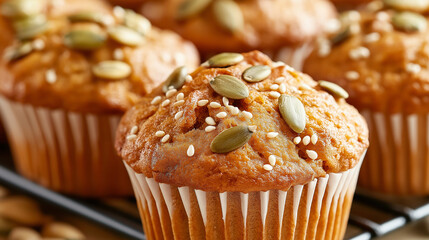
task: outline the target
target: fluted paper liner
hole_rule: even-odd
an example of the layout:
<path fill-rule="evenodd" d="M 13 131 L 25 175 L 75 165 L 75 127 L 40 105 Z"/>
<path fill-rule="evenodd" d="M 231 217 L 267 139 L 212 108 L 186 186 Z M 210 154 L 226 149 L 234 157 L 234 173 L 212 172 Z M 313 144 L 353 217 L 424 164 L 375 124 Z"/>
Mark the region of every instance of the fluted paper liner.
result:
<path fill-rule="evenodd" d="M 120 115 L 99 115 L 70 112 L 59 109 L 53 110 L 20 103 L 0 98 L 0 106 L 5 127 L 13 154 L 16 168 L 24 176 L 49 188 L 64 193 L 88 197 L 132 195 L 132 188 L 128 176 L 114 150 L 113 145 L 116 129 L 120 119 Z"/>
<path fill-rule="evenodd" d="M 362 167 L 362 171 L 359 180 L 359 186 L 376 191 L 393 194 L 406 195 L 425 195 L 429 194 L 429 114 L 414 114 L 408 115 L 400 113 L 396 114 L 388 114 L 366 110 L 361 112 L 366 119 L 370 130 L 370 146 L 368 150 L 367 158 Z"/>
<path fill-rule="evenodd" d="M 208 192 L 186 187 L 176 187 L 168 184 L 158 183 L 153 179 L 137 173 L 125 163 L 128 172 L 133 186 L 145 232 L 148 240 L 169 239 L 286 239 L 343 239 L 362 159 L 355 167 L 345 172 L 329 174 L 325 177 L 315 179 L 307 184 L 294 186 L 287 191 L 271 190 L 272 191 L 243 193 L 239 192 Z"/>

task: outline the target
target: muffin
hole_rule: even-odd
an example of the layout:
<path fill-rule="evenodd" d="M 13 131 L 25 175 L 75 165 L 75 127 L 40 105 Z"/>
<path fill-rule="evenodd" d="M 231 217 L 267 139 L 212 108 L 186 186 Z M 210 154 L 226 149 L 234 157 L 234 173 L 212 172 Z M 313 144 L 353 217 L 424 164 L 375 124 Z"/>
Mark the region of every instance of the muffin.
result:
<path fill-rule="evenodd" d="M 142 7 L 142 13 L 157 26 L 175 31 L 185 38 L 192 41 L 197 47 L 202 55 L 207 57 L 220 52 L 237 52 L 250 51 L 255 49 L 262 50 L 277 60 L 285 61 L 298 69 L 301 65 L 303 58 L 308 53 L 314 39 L 328 30 L 326 24 L 337 15 L 333 5 L 327 0 L 296 1 L 292 0 L 245 0 L 241 1 L 223 0 L 219 1 L 203 0 L 157 0 L 145 2 Z"/>
<path fill-rule="evenodd" d="M 126 172 L 114 151 L 114 136 L 117 125 L 124 112 L 168 78 L 169 72 L 180 66 L 196 67 L 199 62 L 199 57 L 196 50 L 191 43 L 185 41 L 174 33 L 153 28 L 147 20 L 134 12 L 120 8 L 114 10 L 102 1 L 95 0 L 42 1 L 26 0 L 14 1 L 5 1 L 2 6 L 3 17 L 7 18 L 8 26 L 14 26 L 13 34 L 15 39 L 4 52 L 3 59 L 0 63 L 0 94 L 0 108 L 18 171 L 26 177 L 52 189 L 64 193 L 88 197 L 124 195 L 132 194 L 132 189 Z"/>
<path fill-rule="evenodd" d="M 365 117 L 369 125 L 371 146 L 367 155 L 367 159 L 363 165 L 360 180 L 360 186 L 380 192 L 403 195 L 429 195 L 429 169 L 428 140 L 429 88 L 429 80 L 427 76 L 429 52 L 428 46 L 429 34 L 427 17 L 418 13 L 427 11 L 420 5 L 413 5 L 412 1 L 402 1 L 395 5 L 389 5 L 375 11 L 371 8 L 365 9 L 360 12 L 353 11 L 343 16 L 344 25 L 341 31 L 330 39 L 320 40 L 320 45 L 305 62 L 304 71 L 316 79 L 321 79 L 333 82 L 341 86 L 350 93 L 350 103 L 356 107 Z M 413 9 L 417 12 L 404 11 Z"/>
<path fill-rule="evenodd" d="M 242 54 L 227 53 L 216 55 L 190 75 L 183 74 L 180 69 L 175 70 L 163 87 L 168 90 L 165 94 L 159 89 L 126 112 L 117 130 L 116 149 L 123 160 L 131 178 L 145 231 L 149 239 L 210 239 L 243 239 L 245 234 L 248 239 L 342 239 L 345 229 L 361 162 L 368 146 L 368 131 L 365 121 L 354 108 L 346 103 L 347 92 L 334 84 L 317 83 L 307 76 L 286 65 L 273 62 L 264 54 L 255 51 Z"/>
<path fill-rule="evenodd" d="M 329 0 L 333 3 L 338 7 L 341 9 L 347 8 L 351 8 L 366 4 L 367 3 L 374 1 L 372 0 Z M 393 1 L 397 1 L 398 0 L 393 0 Z M 399 0 L 400 1 L 402 0 Z"/>

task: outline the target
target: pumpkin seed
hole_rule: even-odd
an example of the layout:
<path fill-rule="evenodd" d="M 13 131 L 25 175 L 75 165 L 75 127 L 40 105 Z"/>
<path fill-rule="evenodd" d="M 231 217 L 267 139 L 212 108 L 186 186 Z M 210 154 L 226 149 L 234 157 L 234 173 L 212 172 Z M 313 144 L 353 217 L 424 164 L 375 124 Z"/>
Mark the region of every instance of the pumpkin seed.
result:
<path fill-rule="evenodd" d="M 40 240 L 42 239 L 39 233 L 36 231 L 30 228 L 22 227 L 16 227 L 18 228 L 14 228 L 10 233 L 8 237 L 8 240 Z"/>
<path fill-rule="evenodd" d="M 298 133 L 300 133 L 304 130 L 306 123 L 306 116 L 305 109 L 301 101 L 297 98 L 296 97 L 283 94 L 279 98 L 279 106 L 280 112 L 283 118 L 291 129 Z"/>
<path fill-rule="evenodd" d="M 150 21 L 141 15 L 134 12 L 134 11 L 127 9 L 126 11 L 125 9 L 124 21 L 124 25 L 129 28 L 130 28 L 143 35 L 147 35 L 150 31 L 151 29 L 151 25 Z"/>
<path fill-rule="evenodd" d="M 108 60 L 110 61 L 103 61 L 95 65 L 92 70 L 93 70 L 94 75 L 100 78 L 109 79 L 113 80 L 122 79 L 128 77 L 131 73 L 131 67 L 127 63 L 119 61 L 112 61 Z"/>
<path fill-rule="evenodd" d="M 101 24 L 105 25 L 109 25 L 114 22 L 113 18 L 111 16 L 104 14 L 96 12 L 80 12 L 69 16 L 68 19 L 72 22 L 92 22 Z"/>
<path fill-rule="evenodd" d="M 137 46 L 143 43 L 144 41 L 144 37 L 140 34 L 132 29 L 124 26 L 116 26 L 109 29 L 109 36 L 116 41 L 122 44 L 130 46 Z"/>
<path fill-rule="evenodd" d="M 336 84 L 331 82 L 325 81 L 319 81 L 319 84 L 321 88 L 327 91 L 335 97 L 337 97 L 346 99 L 350 96 L 349 95 L 343 88 Z"/>
<path fill-rule="evenodd" d="M 345 27 L 339 32 L 331 38 L 331 41 L 333 45 L 336 45 L 341 43 L 348 39 L 351 35 L 351 31 L 350 26 L 346 26 L 348 27 Z"/>
<path fill-rule="evenodd" d="M 208 63 L 210 67 L 226 67 L 237 64 L 238 63 L 242 61 L 243 61 L 244 58 L 242 54 L 236 53 L 220 53 L 222 54 L 218 54 L 212 57 L 208 60 Z"/>
<path fill-rule="evenodd" d="M 196 15 L 200 13 L 205 9 L 206 9 L 208 5 L 213 1 L 211 0 L 184 0 L 179 6 L 176 17 L 178 20 L 182 20 L 187 19 Z"/>
<path fill-rule="evenodd" d="M 426 18 L 422 15 L 417 13 L 407 12 L 402 12 L 400 13 L 396 13 L 392 18 L 392 24 L 398 29 L 408 32 L 414 32 L 418 31 L 421 32 L 426 30 L 427 26 L 427 22 Z"/>
<path fill-rule="evenodd" d="M 402 11 L 406 11 L 423 12 L 427 11 L 429 8 L 429 0 L 383 0 L 384 4 L 389 7 Z"/>
<path fill-rule="evenodd" d="M 271 69 L 269 66 L 263 65 L 258 65 L 250 67 L 244 71 L 243 75 L 243 79 L 249 82 L 259 82 L 267 78 L 271 73 Z"/>
<path fill-rule="evenodd" d="M 16 18 L 26 17 L 38 14 L 42 12 L 44 6 L 43 1 L 39 0 L 9 0 L 1 4 L 1 14 L 7 17 Z"/>
<path fill-rule="evenodd" d="M 36 15 L 18 20 L 13 23 L 13 25 L 17 33 L 17 37 L 22 40 L 29 39 L 31 39 L 35 37 L 40 34 L 44 33 L 48 28 L 48 23 L 46 18 L 45 15 L 39 14 L 40 15 Z"/>
<path fill-rule="evenodd" d="M 33 46 L 31 42 L 26 42 L 21 44 L 15 49 L 10 52 L 10 56 L 8 53 L 8 56 L 5 56 L 6 60 L 12 61 L 15 60 L 19 59 L 29 54 L 33 51 Z M 7 52 L 8 51 L 5 51 L 5 55 Z"/>
<path fill-rule="evenodd" d="M 69 224 L 60 222 L 54 222 L 49 224 L 48 224 L 43 228 L 42 233 L 43 237 L 48 238 L 73 239 L 85 239 L 85 235 L 79 230 L 75 227 Z"/>
<path fill-rule="evenodd" d="M 217 93 L 224 97 L 232 99 L 243 99 L 249 96 L 249 90 L 248 88 L 242 81 L 235 77 L 228 75 L 219 75 L 214 78 L 214 79 L 210 81 L 210 85 L 216 93 Z"/>
<path fill-rule="evenodd" d="M 244 27 L 244 20 L 242 12 L 240 8 L 236 2 L 229 0 L 215 0 L 213 7 L 214 14 L 217 21 L 222 27 L 230 32 L 235 33 L 243 29 Z"/>
<path fill-rule="evenodd" d="M 248 126 L 235 126 L 237 127 L 230 128 L 223 131 L 212 140 L 210 147 L 212 152 L 217 153 L 227 153 L 237 149 L 245 145 L 251 138 L 253 133 L 249 130 Z"/>
<path fill-rule="evenodd" d="M 106 38 L 105 36 L 99 33 L 94 32 L 94 31 L 85 30 L 81 29 L 83 30 L 73 30 L 67 33 L 64 37 L 64 44 L 69 47 L 73 49 L 82 50 L 93 50 L 99 48 L 105 44 Z"/>
<path fill-rule="evenodd" d="M 169 76 L 165 82 L 163 86 L 163 91 L 166 92 L 168 91 L 171 86 L 173 86 L 175 90 L 176 89 L 180 89 L 184 84 L 185 83 L 187 74 L 188 74 L 187 69 L 185 66 L 183 66 L 175 69 Z"/>

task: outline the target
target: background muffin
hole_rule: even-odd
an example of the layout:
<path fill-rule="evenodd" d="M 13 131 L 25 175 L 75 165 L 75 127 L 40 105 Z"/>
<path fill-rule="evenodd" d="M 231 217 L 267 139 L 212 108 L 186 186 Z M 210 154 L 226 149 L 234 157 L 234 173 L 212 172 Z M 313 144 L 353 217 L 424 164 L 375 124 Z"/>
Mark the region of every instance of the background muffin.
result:
<path fill-rule="evenodd" d="M 429 158 L 426 153 L 428 149 L 426 144 L 428 124 L 426 120 L 429 112 L 429 81 L 427 77 L 429 52 L 427 43 L 429 39 L 427 24 L 427 17 L 415 12 L 403 11 L 407 9 L 413 9 L 417 11 L 426 11 L 424 6 L 412 5 L 411 1 L 402 1 L 397 5 L 389 5 L 374 12 L 369 9 L 358 12 L 354 11 L 346 13 L 343 17 L 344 26 L 340 33 L 332 37 L 331 41 L 327 40 L 321 41 L 319 48 L 314 51 L 306 62 L 304 70 L 316 79 L 321 79 L 335 82 L 347 90 L 350 94 L 350 103 L 357 107 L 367 119 L 371 131 L 370 138 L 371 146 L 363 167 L 360 181 L 361 186 L 384 192 L 402 194 L 429 194 L 429 181 L 421 181 L 429 176 L 428 168 Z"/>
<path fill-rule="evenodd" d="M 306 236 L 306 238 L 341 239 L 344 232 L 360 164 L 368 144 L 366 123 L 356 110 L 345 102 L 346 92 L 335 85 L 318 84 L 309 77 L 283 64 L 274 63 L 266 56 L 257 51 L 244 54 L 223 54 L 215 56 L 190 75 L 173 73 L 170 79 L 172 83 L 187 79 L 183 87 L 176 85 L 164 94 L 158 94 L 145 98 L 125 114 L 118 129 L 115 147 L 124 160 L 132 180 L 148 239 L 155 239 L 163 232 L 171 237 L 202 239 L 207 236 L 229 239 L 238 238 L 244 234 L 251 239 L 273 238 L 291 239 Z M 336 98 L 321 89 L 329 89 Z M 332 199 L 334 195 L 342 197 Z"/>
<path fill-rule="evenodd" d="M 186 65 L 191 69 L 198 64 L 198 55 L 192 44 L 183 40 L 176 34 L 151 27 L 150 22 L 134 12 L 120 8 L 113 9 L 101 1 L 66 1 L 59 5 L 46 4 L 42 1 L 24 0 L 2 3 L 3 16 L 8 17 L 9 24 L 14 26 L 16 40 L 3 54 L 5 61 L 1 62 L 0 73 L 0 92 L 4 96 L 0 101 L 2 113 L 18 169 L 23 175 L 55 190 L 67 193 L 88 196 L 124 195 L 132 193 L 129 181 L 113 150 L 113 137 L 119 119 L 123 112 L 161 83 L 168 77 L 168 72 L 179 66 Z M 18 19 L 17 14 L 26 16 Z"/>
<path fill-rule="evenodd" d="M 149 1 L 147 0 L 108 0 L 111 4 L 125 7 L 129 8 L 133 8 L 133 9 L 138 7 L 145 1 Z"/>
<path fill-rule="evenodd" d="M 341 9 L 346 8 L 352 8 L 360 5 L 364 5 L 365 4 L 374 1 L 372 0 L 331 0 L 335 5 Z"/>

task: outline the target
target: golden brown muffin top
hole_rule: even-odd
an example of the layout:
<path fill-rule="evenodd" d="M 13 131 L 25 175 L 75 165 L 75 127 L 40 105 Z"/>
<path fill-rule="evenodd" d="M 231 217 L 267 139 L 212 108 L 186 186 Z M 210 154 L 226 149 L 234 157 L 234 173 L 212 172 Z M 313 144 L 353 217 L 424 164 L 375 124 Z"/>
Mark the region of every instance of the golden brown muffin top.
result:
<path fill-rule="evenodd" d="M 402 9 L 411 9 L 424 12 L 427 7 L 412 5 L 412 1 L 399 1 L 396 5 L 391 3 L 387 6 L 378 1 L 378 8 L 376 1 L 363 10 L 346 12 L 342 16 L 343 26 L 338 33 L 330 39 L 320 39 L 318 47 L 305 62 L 304 71 L 316 79 L 321 79 L 335 82 L 347 90 L 350 94 L 350 103 L 360 109 L 370 109 L 374 111 L 393 113 L 401 112 L 412 113 L 427 113 L 429 109 L 429 80 L 428 76 L 429 66 L 429 40 L 428 17 L 415 12 L 406 11 Z"/>
<path fill-rule="evenodd" d="M 245 192 L 275 189 L 287 190 L 291 186 L 307 183 L 315 178 L 348 170 L 356 165 L 363 155 L 368 145 L 368 130 L 365 122 L 358 112 L 341 97 L 347 97 L 347 93 L 336 86 L 323 86 L 331 91 L 337 98 L 322 90 L 320 86 L 308 76 L 298 72 L 290 67 L 278 62 L 272 62 L 265 54 L 256 51 L 248 53 L 231 55 L 217 55 L 188 76 L 180 73 L 180 69 L 173 74 L 176 84 L 181 79 L 187 79 L 180 90 L 172 88 L 165 94 L 155 94 L 144 99 L 125 114 L 117 131 L 116 148 L 121 157 L 136 171 L 159 182 L 211 191 L 236 191 Z"/>
<path fill-rule="evenodd" d="M 113 9 L 102 1 L 94 0 L 42 1 L 28 0 L 4 1 L 2 8 L 3 17 L 7 19 L 9 25 L 15 28 L 14 35 L 16 39 L 4 52 L 0 70 L 0 92 L 12 100 L 50 108 L 62 108 L 72 111 L 98 113 L 121 113 L 133 105 L 144 95 L 149 93 L 167 78 L 169 73 L 178 66 L 186 65 L 190 68 L 196 67 L 199 61 L 198 53 L 192 44 L 182 39 L 174 33 L 153 28 L 148 20 L 132 11 L 117 7 Z"/>
<path fill-rule="evenodd" d="M 202 52 L 249 51 L 254 49 L 265 50 L 275 50 L 287 46 L 294 46 L 309 42 L 324 31 L 324 23 L 336 16 L 336 11 L 333 5 L 327 0 L 302 0 L 298 1 L 290 0 L 244 0 L 240 1 L 224 0 L 154 0 L 143 3 L 142 13 L 156 25 L 162 28 L 172 29 L 186 39 L 191 40 Z"/>

